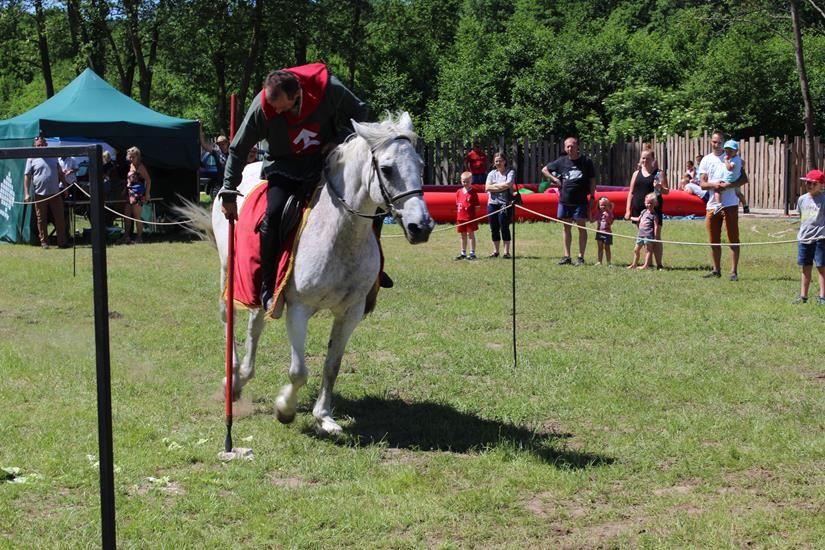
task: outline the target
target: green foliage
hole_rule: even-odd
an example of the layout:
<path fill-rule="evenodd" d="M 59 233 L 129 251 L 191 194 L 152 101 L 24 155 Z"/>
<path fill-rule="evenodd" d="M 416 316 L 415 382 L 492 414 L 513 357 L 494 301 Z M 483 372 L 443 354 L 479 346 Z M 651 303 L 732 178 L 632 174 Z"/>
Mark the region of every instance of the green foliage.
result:
<path fill-rule="evenodd" d="M 208 135 L 228 129 L 228 95 L 239 90 L 247 61 L 251 62 L 250 84 L 242 103 L 246 106 L 268 70 L 321 60 L 369 104 L 375 116 L 404 109 L 410 111 L 426 139 L 467 139 L 473 136 L 529 138 L 576 134 L 589 141 L 628 135 L 646 138 L 719 126 L 739 134 L 801 134 L 801 98 L 786 0 L 724 0 L 714 3 L 697 0 L 270 0 L 263 5 L 258 53 L 248 61 L 257 0 L 107 0 L 77 0 L 81 22 L 79 34 L 72 32 L 65 3 L 45 2 L 45 22 L 57 88 L 99 56 L 107 79 L 134 97 L 140 97 L 133 49 L 127 33 L 126 5 L 136 3 L 140 44 L 152 72 L 151 106 L 173 115 L 201 119 Z M 42 101 L 45 92 L 33 10 L 24 0 L 0 0 L 0 117 L 15 116 Z M 817 133 L 825 131 L 825 63 L 825 18 L 803 1 L 800 6 Z M 106 15 L 103 32 L 94 25 L 102 6 Z M 156 50 L 152 50 L 155 28 L 158 34 Z"/>

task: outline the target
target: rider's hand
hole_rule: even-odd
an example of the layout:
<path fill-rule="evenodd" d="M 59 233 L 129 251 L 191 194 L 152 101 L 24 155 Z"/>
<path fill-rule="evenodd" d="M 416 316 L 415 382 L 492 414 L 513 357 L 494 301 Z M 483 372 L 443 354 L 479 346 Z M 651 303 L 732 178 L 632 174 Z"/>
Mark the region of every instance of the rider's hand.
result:
<path fill-rule="evenodd" d="M 222 202 L 221 211 L 225 216 L 227 220 L 238 220 L 237 209 L 237 203 L 234 201 L 230 202 Z"/>

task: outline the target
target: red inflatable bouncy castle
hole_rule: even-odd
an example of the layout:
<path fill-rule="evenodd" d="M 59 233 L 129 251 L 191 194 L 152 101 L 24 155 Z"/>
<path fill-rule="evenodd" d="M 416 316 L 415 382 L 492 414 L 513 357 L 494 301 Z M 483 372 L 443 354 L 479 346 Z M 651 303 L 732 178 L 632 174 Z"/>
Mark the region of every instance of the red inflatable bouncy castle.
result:
<path fill-rule="evenodd" d="M 454 185 L 435 186 L 424 185 L 424 198 L 432 218 L 438 223 L 454 223 L 456 214 L 455 193 L 460 186 Z M 705 217 L 705 203 L 697 197 L 680 190 L 671 190 L 663 199 L 664 214 L 670 216 L 686 216 L 691 215 Z M 521 194 L 523 207 L 545 216 L 556 217 L 559 197 L 558 190 L 553 188 L 544 193 L 533 193 Z M 614 204 L 614 214 L 617 219 L 624 218 L 628 187 L 598 186 L 595 198 L 607 197 Z M 482 185 L 475 185 L 480 201 L 479 216 L 486 213 L 488 197 Z M 517 209 L 517 220 L 547 221 L 543 217 L 529 213 L 521 209 Z M 519 189 L 535 188 L 535 184 L 518 185 Z"/>

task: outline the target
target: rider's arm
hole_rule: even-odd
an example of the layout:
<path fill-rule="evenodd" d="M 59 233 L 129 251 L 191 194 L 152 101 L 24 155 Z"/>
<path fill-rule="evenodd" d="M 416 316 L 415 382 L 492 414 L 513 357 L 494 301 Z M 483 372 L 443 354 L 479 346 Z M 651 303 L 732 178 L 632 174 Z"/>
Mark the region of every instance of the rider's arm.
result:
<path fill-rule="evenodd" d="M 367 104 L 357 97 L 348 89 L 334 76 L 330 76 L 330 81 L 326 93 L 330 95 L 333 102 L 335 129 L 334 143 L 338 144 L 343 143 L 349 135 L 354 132 L 351 121 L 361 122 L 366 121 L 369 114 Z"/>
<path fill-rule="evenodd" d="M 248 154 L 252 147 L 259 141 L 264 138 L 265 119 L 261 105 L 261 95 L 259 94 L 254 97 L 253 102 L 229 147 L 224 174 L 223 189 L 235 190 L 240 183 Z M 234 200 L 234 195 L 223 196 L 225 202 L 229 200 Z"/>

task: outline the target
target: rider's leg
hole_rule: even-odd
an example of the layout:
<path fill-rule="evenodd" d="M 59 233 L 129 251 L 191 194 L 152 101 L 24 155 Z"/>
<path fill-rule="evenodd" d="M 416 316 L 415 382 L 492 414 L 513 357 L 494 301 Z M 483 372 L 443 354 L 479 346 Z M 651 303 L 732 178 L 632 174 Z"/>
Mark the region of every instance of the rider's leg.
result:
<path fill-rule="evenodd" d="M 273 297 L 274 289 L 274 283 L 277 267 L 277 263 L 281 246 L 280 231 L 281 218 L 287 199 L 292 195 L 299 192 L 302 184 L 294 180 L 275 175 L 270 178 L 267 191 L 267 209 L 259 230 L 262 280 L 261 293 L 262 306 L 266 309 L 270 309 L 270 302 Z"/>

